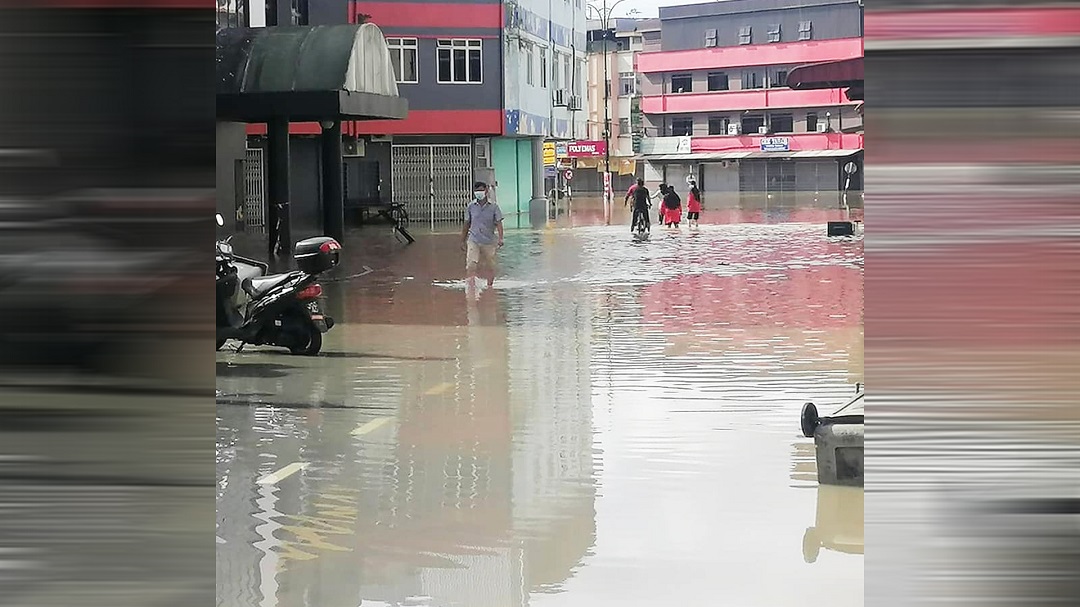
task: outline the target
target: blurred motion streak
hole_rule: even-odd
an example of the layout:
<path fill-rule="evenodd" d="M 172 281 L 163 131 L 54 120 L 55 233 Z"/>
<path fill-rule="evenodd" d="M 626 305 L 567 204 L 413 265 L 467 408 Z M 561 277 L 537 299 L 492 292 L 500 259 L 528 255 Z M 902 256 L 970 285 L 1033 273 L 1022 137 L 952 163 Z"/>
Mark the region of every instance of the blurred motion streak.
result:
<path fill-rule="evenodd" d="M 214 573 L 212 536 L 214 428 L 211 287 L 207 270 L 214 231 L 214 16 L 210 1 L 153 1 L 59 0 L 0 4 L 0 408 L 0 559 L 0 603 L 22 607 L 182 605 L 211 605 Z"/>
<path fill-rule="evenodd" d="M 866 236 L 866 370 L 871 386 L 867 483 L 867 605 L 1075 605 L 1080 597 L 1080 530 L 1074 512 L 1039 505 L 1080 499 L 1080 431 L 1077 285 L 1075 267 L 1078 249 L 1077 194 L 1080 190 L 1080 9 L 1071 3 L 956 1 L 948 3 L 873 0 L 866 5 L 866 215 L 872 227 Z M 1007 511 L 988 507 L 1001 501 L 1029 505 Z"/>

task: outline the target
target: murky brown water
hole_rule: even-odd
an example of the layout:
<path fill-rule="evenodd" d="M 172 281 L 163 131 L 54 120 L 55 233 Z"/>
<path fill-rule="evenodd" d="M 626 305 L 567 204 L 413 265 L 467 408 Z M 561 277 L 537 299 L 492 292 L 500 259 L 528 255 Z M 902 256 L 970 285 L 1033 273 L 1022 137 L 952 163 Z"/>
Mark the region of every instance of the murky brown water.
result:
<path fill-rule="evenodd" d="M 862 241 L 826 239 L 822 224 L 707 225 L 697 234 L 655 231 L 650 242 L 634 243 L 619 215 L 617 225 L 509 232 L 498 283 L 470 304 L 462 287 L 462 255 L 452 235 L 425 235 L 408 249 L 391 243 L 383 229 L 358 233 L 350 243 L 346 274 L 371 273 L 326 284 L 330 311 L 343 323 L 328 334 L 325 355 L 311 360 L 259 349 L 218 355 L 219 426 L 218 603 L 225 606 L 436 605 L 737 605 L 744 607 L 863 605 L 862 492 L 818 490 L 811 443 L 797 431 L 802 402 L 841 405 L 862 378 Z"/>

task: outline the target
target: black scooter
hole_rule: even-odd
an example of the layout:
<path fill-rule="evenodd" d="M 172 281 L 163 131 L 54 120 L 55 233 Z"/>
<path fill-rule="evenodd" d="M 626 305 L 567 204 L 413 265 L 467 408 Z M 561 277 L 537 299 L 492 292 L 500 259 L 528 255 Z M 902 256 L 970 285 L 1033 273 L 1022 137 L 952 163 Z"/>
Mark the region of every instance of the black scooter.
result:
<path fill-rule="evenodd" d="M 316 281 L 318 275 L 338 265 L 341 245 L 331 237 L 314 237 L 296 243 L 293 254 L 299 271 L 267 275 L 268 264 L 234 255 L 230 239 L 216 242 L 216 300 L 217 316 L 216 347 L 220 350 L 228 339 L 241 341 L 239 351 L 247 344 L 280 346 L 288 348 L 292 354 L 312 356 L 319 354 L 322 344 L 322 335 L 334 326 L 334 320 L 322 313 L 319 304 L 322 288 Z M 220 213 L 216 218 L 219 226 L 225 225 Z"/>

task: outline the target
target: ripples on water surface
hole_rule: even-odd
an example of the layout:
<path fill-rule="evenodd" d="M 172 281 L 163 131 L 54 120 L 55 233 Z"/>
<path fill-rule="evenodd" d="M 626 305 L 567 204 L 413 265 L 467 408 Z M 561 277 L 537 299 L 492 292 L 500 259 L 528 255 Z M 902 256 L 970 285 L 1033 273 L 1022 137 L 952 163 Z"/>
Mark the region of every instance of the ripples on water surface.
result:
<path fill-rule="evenodd" d="M 310 360 L 259 350 L 219 354 L 219 603 L 223 605 L 323 605 L 414 600 L 435 605 L 707 605 L 721 601 L 746 607 L 863 605 L 861 517 L 853 529 L 850 512 L 861 512 L 862 492 L 818 493 L 811 445 L 797 432 L 800 405 L 811 398 L 827 409 L 845 403 L 862 377 L 862 241 L 826 238 L 821 224 L 704 226 L 699 234 L 654 232 L 650 242 L 634 243 L 624 226 L 508 233 L 501 279 L 473 305 L 465 302 L 460 253 L 453 235 L 424 237 L 409 249 L 353 255 L 349 267 L 372 266 L 369 277 L 328 284 L 330 312 L 343 322 L 327 336 L 326 356 Z M 305 466 L 277 482 L 258 482 L 293 463 Z M 833 590 L 825 596 L 811 592 L 823 579 Z M 804 555 L 807 542 L 820 547 L 814 559 Z"/>

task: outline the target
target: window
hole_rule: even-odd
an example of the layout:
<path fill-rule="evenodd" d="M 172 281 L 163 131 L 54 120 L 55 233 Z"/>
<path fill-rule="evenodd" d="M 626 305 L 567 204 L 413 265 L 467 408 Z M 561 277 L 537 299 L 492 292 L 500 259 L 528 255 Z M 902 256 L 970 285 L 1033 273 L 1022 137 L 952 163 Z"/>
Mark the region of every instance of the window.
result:
<path fill-rule="evenodd" d="M 248 16 L 248 2 L 245 0 L 217 0 L 217 29 L 241 27 L 248 27 L 249 23 Z"/>
<path fill-rule="evenodd" d="M 308 0 L 291 0 L 291 24 L 295 26 L 305 26 L 309 25 L 309 4 Z"/>
<path fill-rule="evenodd" d="M 418 41 L 414 38 L 385 38 L 388 47 L 397 83 L 418 83 Z"/>
<path fill-rule="evenodd" d="M 769 27 L 768 34 L 768 42 L 773 43 L 781 42 L 781 24 L 774 24 Z"/>
<path fill-rule="evenodd" d="M 438 83 L 461 83 L 470 84 L 482 82 L 482 40 L 476 39 L 438 39 L 437 43 Z"/>
<path fill-rule="evenodd" d="M 771 88 L 783 87 L 787 87 L 787 80 L 788 70 L 779 70 L 773 73 L 770 84 Z"/>
<path fill-rule="evenodd" d="M 752 26 L 744 26 L 740 28 L 739 35 L 739 45 L 748 45 L 752 43 Z"/>
<path fill-rule="evenodd" d="M 712 91 L 724 91 L 729 90 L 729 79 L 727 74 L 722 72 L 713 72 L 708 74 L 707 79 L 707 90 Z"/>
<path fill-rule="evenodd" d="M 671 75 L 671 87 L 670 91 L 673 93 L 679 93 L 692 92 L 693 88 L 693 82 L 692 75 L 688 74 Z"/>
<path fill-rule="evenodd" d="M 718 34 L 717 29 L 713 28 L 705 31 L 704 47 L 711 48 L 717 46 L 717 42 Z"/>
<path fill-rule="evenodd" d="M 708 131 L 709 135 L 727 135 L 730 123 L 729 117 L 725 116 L 711 116 L 708 120 Z"/>
<path fill-rule="evenodd" d="M 673 118 L 671 121 L 671 136 L 691 136 L 693 133 L 693 119 L 690 117 L 686 117 L 682 118 Z"/>
<path fill-rule="evenodd" d="M 619 135 L 623 136 L 631 134 L 630 118 L 620 118 L 618 123 Z"/>
<path fill-rule="evenodd" d="M 812 40 L 812 22 L 808 20 L 806 21 L 800 21 L 799 27 L 799 31 L 798 40 Z"/>
<path fill-rule="evenodd" d="M 525 68 L 526 74 L 526 82 L 529 86 L 534 85 L 534 74 L 535 70 L 534 59 L 534 49 L 532 44 L 526 44 L 524 50 L 526 57 L 526 64 Z"/>
<path fill-rule="evenodd" d="M 770 124 L 771 132 L 776 133 L 790 133 L 794 132 L 794 123 L 792 114 L 770 114 Z"/>
<path fill-rule="evenodd" d="M 755 134 L 759 133 L 759 129 L 765 125 L 764 115 L 743 115 L 741 122 L 741 129 L 744 134 Z"/>
<path fill-rule="evenodd" d="M 632 96 L 636 94 L 636 77 L 634 72 L 621 72 L 620 76 L 619 95 L 623 97 Z"/>
<path fill-rule="evenodd" d="M 541 88 L 548 88 L 548 72 L 547 49 L 543 47 L 539 48 L 540 66 L 540 82 L 539 84 Z"/>
<path fill-rule="evenodd" d="M 811 112 L 806 114 L 806 128 L 807 132 L 816 132 L 818 127 L 818 114 Z"/>
<path fill-rule="evenodd" d="M 747 70 L 742 73 L 742 89 L 759 89 L 764 87 L 762 75 L 760 72 L 752 70 Z"/>
<path fill-rule="evenodd" d="M 573 86 L 573 77 L 571 65 L 571 55 L 563 55 L 563 75 L 564 79 L 562 88 L 569 90 L 572 90 Z"/>

